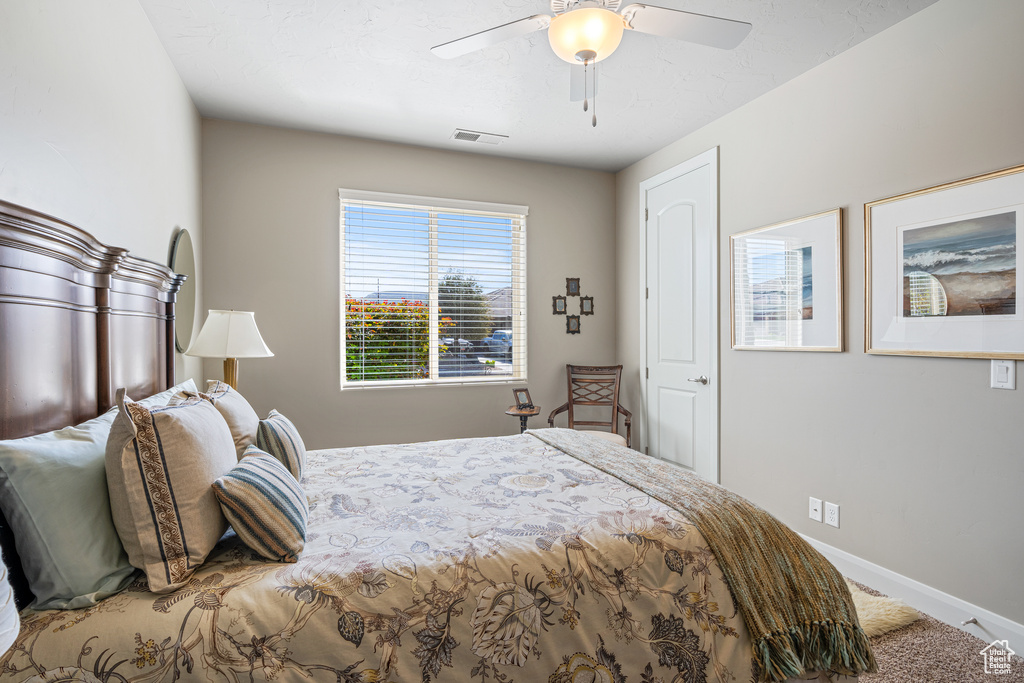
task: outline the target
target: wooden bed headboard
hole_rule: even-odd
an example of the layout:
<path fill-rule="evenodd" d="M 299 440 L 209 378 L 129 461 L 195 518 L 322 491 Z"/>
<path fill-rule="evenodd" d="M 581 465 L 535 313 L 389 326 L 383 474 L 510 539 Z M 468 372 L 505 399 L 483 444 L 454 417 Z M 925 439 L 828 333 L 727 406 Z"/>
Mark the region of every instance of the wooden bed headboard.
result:
<path fill-rule="evenodd" d="M 113 405 L 116 389 L 125 386 L 131 396 L 147 396 L 172 386 L 174 378 L 174 301 L 184 277 L 157 263 L 130 256 L 127 250 L 102 244 L 86 232 L 64 221 L 0 200 L 0 439 L 11 439 L 45 432 L 94 418 Z M 20 607 L 31 600 L 6 520 L 0 514 L 0 543 Z"/>

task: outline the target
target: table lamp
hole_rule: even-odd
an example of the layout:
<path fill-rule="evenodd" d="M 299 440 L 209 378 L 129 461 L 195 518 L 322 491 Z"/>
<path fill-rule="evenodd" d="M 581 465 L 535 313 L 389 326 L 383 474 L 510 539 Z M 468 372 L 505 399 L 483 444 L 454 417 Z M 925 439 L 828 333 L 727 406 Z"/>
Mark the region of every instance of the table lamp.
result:
<path fill-rule="evenodd" d="M 224 381 L 237 390 L 238 368 L 237 358 L 270 357 L 274 355 L 265 344 L 256 325 L 253 312 L 241 311 L 209 310 L 207 318 L 195 341 L 184 354 L 204 358 L 224 358 Z"/>

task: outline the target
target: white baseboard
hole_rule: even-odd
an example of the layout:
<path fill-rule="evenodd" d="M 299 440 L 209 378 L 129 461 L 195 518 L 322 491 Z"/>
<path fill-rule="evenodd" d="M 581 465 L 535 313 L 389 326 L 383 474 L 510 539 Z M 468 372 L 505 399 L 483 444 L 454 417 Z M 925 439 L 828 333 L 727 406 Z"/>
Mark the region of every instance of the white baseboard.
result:
<path fill-rule="evenodd" d="M 987 643 L 997 640 L 1008 640 L 1011 648 L 1019 654 L 1024 653 L 1024 625 L 977 606 L 810 537 L 801 534 L 808 542 L 831 562 L 844 576 L 864 584 L 894 598 L 900 599 L 917 609 L 943 622 L 979 638 Z M 965 625 L 961 623 L 974 617 L 978 624 Z"/>

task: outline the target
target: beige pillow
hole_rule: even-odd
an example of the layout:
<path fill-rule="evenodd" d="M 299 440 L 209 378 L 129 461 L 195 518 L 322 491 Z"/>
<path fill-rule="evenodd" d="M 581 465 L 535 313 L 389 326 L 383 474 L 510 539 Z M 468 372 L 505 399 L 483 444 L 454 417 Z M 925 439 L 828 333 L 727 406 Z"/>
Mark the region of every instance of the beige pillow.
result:
<path fill-rule="evenodd" d="M 247 447 L 255 444 L 257 429 L 260 421 L 258 415 L 244 397 L 226 383 L 216 380 L 208 380 L 208 388 L 206 393 L 210 398 L 227 423 L 232 435 L 235 444 L 237 459 L 241 460 Z"/>
<path fill-rule="evenodd" d="M 170 400 L 170 405 L 176 405 L 197 396 L 207 399 L 212 402 L 223 417 L 231 432 L 234 441 L 237 459 L 241 460 L 247 447 L 255 444 L 258 425 L 260 421 L 256 413 L 244 397 L 226 383 L 216 380 L 208 380 L 208 391 L 203 393 L 184 391 L 178 393 Z"/>
<path fill-rule="evenodd" d="M 168 407 L 148 409 L 127 399 L 123 388 L 117 392 L 118 414 L 113 423 L 106 447 L 106 475 L 114 524 L 131 564 L 145 572 L 150 590 L 156 593 L 170 592 L 183 585 L 204 560 L 227 529 L 227 523 L 211 485 L 220 477 L 231 470 L 237 461 L 231 433 L 220 413 L 209 400 L 193 397 Z"/>

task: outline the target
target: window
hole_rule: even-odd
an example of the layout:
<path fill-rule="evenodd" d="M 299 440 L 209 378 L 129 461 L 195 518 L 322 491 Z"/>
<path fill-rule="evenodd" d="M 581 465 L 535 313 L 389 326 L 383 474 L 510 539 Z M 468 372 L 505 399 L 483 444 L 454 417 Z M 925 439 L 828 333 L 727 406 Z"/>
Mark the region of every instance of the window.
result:
<path fill-rule="evenodd" d="M 525 223 L 528 207 L 357 191 L 341 190 L 340 230 L 342 311 L 342 387 L 493 382 L 526 379 L 526 342 Z"/>
<path fill-rule="evenodd" d="M 810 270 L 812 247 L 800 245 L 789 239 L 749 238 L 740 243 L 735 252 L 734 273 L 734 300 L 735 342 L 748 345 L 783 346 L 797 346 L 801 344 L 802 329 L 801 321 L 810 317 L 812 298 Z"/>
<path fill-rule="evenodd" d="M 943 316 L 947 314 L 948 303 L 944 288 L 935 276 L 922 271 L 910 272 L 907 278 L 909 284 L 910 316 L 914 317 L 929 316 Z"/>

